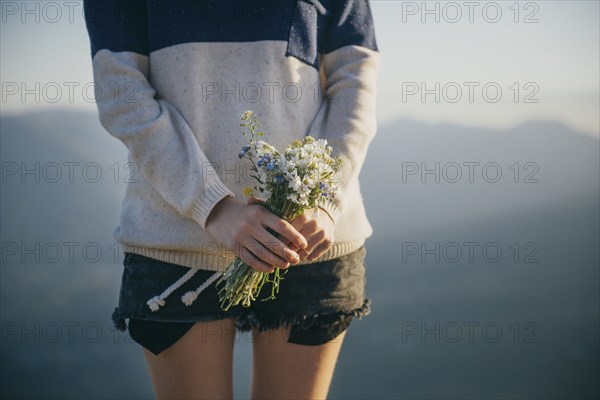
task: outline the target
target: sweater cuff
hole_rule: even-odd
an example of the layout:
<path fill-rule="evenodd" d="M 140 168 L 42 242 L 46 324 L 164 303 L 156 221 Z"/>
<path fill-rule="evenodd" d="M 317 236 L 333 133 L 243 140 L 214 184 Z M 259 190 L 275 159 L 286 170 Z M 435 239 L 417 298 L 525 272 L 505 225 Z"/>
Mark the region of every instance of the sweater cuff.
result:
<path fill-rule="evenodd" d="M 197 204 L 192 208 L 191 213 L 192 218 L 204 229 L 206 229 L 206 222 L 212 210 L 220 201 L 226 197 L 235 197 L 234 193 L 220 181 L 216 181 L 206 189 L 202 194 Z"/>

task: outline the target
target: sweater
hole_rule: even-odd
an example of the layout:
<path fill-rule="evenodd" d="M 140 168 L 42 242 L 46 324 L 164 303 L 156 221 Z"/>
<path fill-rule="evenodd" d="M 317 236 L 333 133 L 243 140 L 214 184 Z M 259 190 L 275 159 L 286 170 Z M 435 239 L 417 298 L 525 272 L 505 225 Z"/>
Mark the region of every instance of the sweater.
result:
<path fill-rule="evenodd" d="M 329 260 L 349 253 L 360 247 L 373 232 L 365 211 L 358 178 L 368 147 L 376 132 L 375 105 L 376 77 L 379 59 L 369 3 L 361 0 L 322 0 L 138 1 L 84 1 L 84 14 L 90 41 L 96 100 L 100 123 L 108 133 L 121 141 L 128 148 L 128 160 L 134 167 L 123 199 L 119 224 L 112 233 L 123 250 L 198 270 L 224 271 L 235 257 L 234 252 L 217 243 L 206 229 L 206 221 L 215 205 L 226 197 L 241 197 L 243 188 L 254 184 L 247 160 L 239 160 L 238 154 L 246 139 L 241 135 L 240 118 L 243 111 L 252 110 L 260 117 L 265 140 L 281 151 L 293 141 L 307 135 L 325 139 L 343 163 L 338 175 L 339 190 L 335 200 L 319 206 L 335 221 L 334 243 L 318 261 Z"/>

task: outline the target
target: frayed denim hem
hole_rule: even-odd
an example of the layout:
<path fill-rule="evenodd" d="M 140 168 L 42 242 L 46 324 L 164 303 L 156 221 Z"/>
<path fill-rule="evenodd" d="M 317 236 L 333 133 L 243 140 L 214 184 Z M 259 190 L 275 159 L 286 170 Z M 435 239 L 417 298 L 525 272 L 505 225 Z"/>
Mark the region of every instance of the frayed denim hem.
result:
<path fill-rule="evenodd" d="M 291 325 L 300 329 L 305 330 L 317 326 L 330 326 L 344 323 L 353 317 L 361 319 L 371 313 L 371 299 L 365 299 L 361 307 L 349 311 L 327 312 L 317 312 L 309 314 L 299 315 L 283 315 L 275 322 L 265 323 L 259 320 L 254 312 L 250 311 L 241 316 L 236 319 L 236 327 L 239 331 L 244 332 L 250 331 L 254 328 L 261 332 L 282 327 L 286 327 Z"/>
<path fill-rule="evenodd" d="M 113 311 L 112 316 L 112 320 L 115 328 L 119 330 L 120 331 L 125 331 L 127 328 L 126 320 L 127 316 L 123 314 L 125 313 L 120 312 L 119 308 L 117 308 Z"/>
<path fill-rule="evenodd" d="M 163 322 L 185 323 L 204 322 L 217 321 L 232 318 L 238 318 L 239 316 L 235 314 L 214 313 L 202 314 L 197 316 L 191 315 L 170 315 L 166 317 L 164 315 L 155 317 L 147 314 L 139 313 L 139 314 L 121 311 L 121 309 L 117 307 L 113 312 L 112 317 L 113 326 L 120 331 L 125 331 L 129 328 L 125 320 L 132 319 L 138 319 L 146 321 Z"/>

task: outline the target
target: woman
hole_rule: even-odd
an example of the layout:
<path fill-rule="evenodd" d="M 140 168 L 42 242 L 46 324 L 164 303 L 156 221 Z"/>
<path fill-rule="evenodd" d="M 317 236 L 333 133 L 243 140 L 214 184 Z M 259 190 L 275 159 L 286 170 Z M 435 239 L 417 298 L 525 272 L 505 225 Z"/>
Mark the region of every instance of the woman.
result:
<path fill-rule="evenodd" d="M 251 332 L 254 355 L 252 398 L 326 398 L 341 344 L 352 319 L 369 313 L 369 301 L 365 296 L 365 241 L 373 233 L 363 206 L 358 177 L 369 144 L 375 133 L 375 83 L 379 59 L 370 10 L 366 0 L 204 1 L 85 1 L 86 23 L 90 39 L 100 121 L 107 131 L 126 145 L 133 168 L 123 203 L 120 224 L 113 233 L 125 252 L 119 305 L 112 316 L 116 325 L 142 346 L 157 397 L 231 398 L 233 349 L 236 331 Z M 266 141 L 281 149 L 304 135 L 326 139 L 342 162 L 337 199 L 288 222 L 272 214 L 255 201 L 240 201 L 242 189 L 252 183 L 247 167 L 237 157 L 243 142 L 239 129 L 239 116 L 249 108 L 261 117 Z M 223 312 L 220 307 L 214 281 L 237 254 L 258 271 L 272 271 L 274 266 L 288 270 L 276 300 L 254 302 L 250 308 L 236 307 Z M 193 302 L 183 302 L 181 297 L 192 289 L 199 295 Z"/>

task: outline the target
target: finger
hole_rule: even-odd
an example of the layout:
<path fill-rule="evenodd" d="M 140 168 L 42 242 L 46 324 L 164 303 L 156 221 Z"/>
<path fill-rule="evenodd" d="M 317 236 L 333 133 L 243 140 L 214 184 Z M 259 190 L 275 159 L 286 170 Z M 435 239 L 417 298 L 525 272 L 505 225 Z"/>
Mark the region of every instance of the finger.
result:
<path fill-rule="evenodd" d="M 306 259 L 310 253 L 315 247 L 318 243 L 318 237 L 314 237 L 318 232 L 316 228 L 312 225 L 317 226 L 311 223 L 304 225 L 304 229 L 299 231 L 307 241 L 307 247 L 304 249 L 293 249 L 299 255 L 301 260 Z"/>
<path fill-rule="evenodd" d="M 290 264 L 288 262 L 277 257 L 273 253 L 269 254 L 268 250 L 255 242 L 247 247 L 243 247 L 242 250 L 238 256 L 247 263 L 260 272 L 273 272 L 275 267 L 286 269 Z"/>
<path fill-rule="evenodd" d="M 310 221 L 308 217 L 304 214 L 301 214 L 297 216 L 292 220 L 288 222 L 291 224 L 298 232 L 300 232 L 305 228 L 306 224 Z"/>
<path fill-rule="evenodd" d="M 283 237 L 289 240 L 291 243 L 296 245 L 300 248 L 306 248 L 308 244 L 306 240 L 303 235 L 298 232 L 290 223 L 278 217 L 274 214 L 269 214 L 263 221 L 264 224 L 272 229 Z"/>
<path fill-rule="evenodd" d="M 252 241 L 245 247 L 248 249 L 261 260 L 270 266 L 276 267 L 284 269 L 289 267 L 289 262 L 275 254 L 261 243 L 258 241 Z"/>
<path fill-rule="evenodd" d="M 309 219 L 306 214 L 301 214 L 297 216 L 296 216 L 291 222 L 293 226 L 301 226 L 305 224 Z"/>
<path fill-rule="evenodd" d="M 297 226 L 293 224 L 294 227 L 306 238 L 312 235 L 321 229 L 317 221 L 313 219 L 309 220 L 303 221 Z"/>
<path fill-rule="evenodd" d="M 330 241 L 327 240 L 323 242 L 309 255 L 308 260 L 312 262 L 316 260 L 322 256 L 331 246 L 332 245 Z"/>
<path fill-rule="evenodd" d="M 266 263 L 259 259 L 256 255 L 246 248 L 242 248 L 237 255 L 239 257 L 246 263 L 259 272 L 263 272 L 270 273 L 274 271 L 274 267 Z"/>
<path fill-rule="evenodd" d="M 297 245 L 292 243 L 288 240 L 285 238 L 281 237 L 281 235 L 277 234 L 274 236 L 278 239 L 286 246 L 291 250 L 296 253 L 299 254 L 300 249 Z M 270 231 L 270 229 L 267 230 Z"/>
<path fill-rule="evenodd" d="M 300 253 L 298 253 L 301 249 L 295 244 L 291 243 L 288 241 L 287 240 L 286 246 L 298 254 Z"/>
<path fill-rule="evenodd" d="M 296 263 L 300 260 L 299 255 L 288 247 L 281 241 L 267 231 L 267 230 L 261 229 L 256 232 L 254 237 L 261 243 L 266 247 L 273 253 L 285 260 L 289 262 Z"/>
<path fill-rule="evenodd" d="M 309 254 L 306 250 L 302 249 L 298 252 L 301 260 L 304 260 L 308 258 Z"/>
<path fill-rule="evenodd" d="M 280 257 L 262 244 L 263 243 L 257 243 L 251 250 L 254 254 L 264 262 L 268 264 L 273 267 L 284 269 L 288 268 L 290 265 L 289 261 L 285 259 Z"/>
<path fill-rule="evenodd" d="M 273 230 L 267 226 L 266 231 L 271 234 L 280 241 L 291 250 L 294 252 L 298 253 L 299 249 L 300 250 L 299 246 L 289 240 Z"/>
<path fill-rule="evenodd" d="M 306 259 L 310 253 L 306 251 L 310 246 L 312 252 L 312 250 L 316 244 L 310 245 L 310 239 L 318 230 L 318 223 L 314 220 L 309 219 L 305 214 L 301 214 L 289 223 L 306 239 L 308 245 L 306 249 L 302 249 L 298 246 L 269 228 L 266 229 L 274 234 L 279 239 L 289 248 L 300 256 L 300 260 Z"/>
<path fill-rule="evenodd" d="M 308 246 L 304 249 L 307 253 L 312 254 L 316 249 L 326 238 L 325 232 L 321 230 L 313 234 L 308 238 Z"/>

